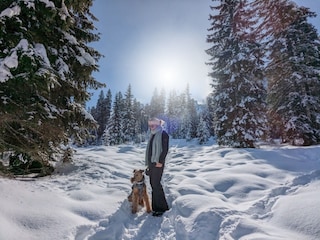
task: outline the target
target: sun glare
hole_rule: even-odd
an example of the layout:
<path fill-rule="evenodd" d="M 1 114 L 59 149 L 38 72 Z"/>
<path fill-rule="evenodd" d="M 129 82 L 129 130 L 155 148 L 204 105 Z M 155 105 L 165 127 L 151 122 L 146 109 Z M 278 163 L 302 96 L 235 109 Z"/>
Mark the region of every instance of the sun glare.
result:
<path fill-rule="evenodd" d="M 164 89 L 168 91 L 173 90 L 178 90 L 178 91 L 185 88 L 187 83 L 186 84 L 186 79 L 183 79 L 183 67 L 179 65 L 178 60 L 179 59 L 169 59 L 163 58 L 162 60 L 158 59 L 159 63 L 155 64 L 153 68 L 153 71 L 155 75 L 156 81 L 158 81 L 160 86 Z"/>
<path fill-rule="evenodd" d="M 178 93 L 182 93 L 188 86 L 194 95 L 193 97 L 204 96 L 207 92 L 210 86 L 206 83 L 207 79 L 207 75 L 206 66 L 203 61 L 203 56 L 204 52 L 199 51 L 198 48 L 193 47 L 197 44 L 189 34 L 182 37 L 171 33 L 167 32 L 161 35 L 153 35 L 150 40 L 148 37 L 145 41 L 139 42 L 134 49 L 129 59 L 127 71 L 129 79 L 132 79 L 134 89 L 142 95 L 146 95 L 151 92 L 156 88 L 160 90 L 164 89 L 167 94 L 174 90 Z"/>

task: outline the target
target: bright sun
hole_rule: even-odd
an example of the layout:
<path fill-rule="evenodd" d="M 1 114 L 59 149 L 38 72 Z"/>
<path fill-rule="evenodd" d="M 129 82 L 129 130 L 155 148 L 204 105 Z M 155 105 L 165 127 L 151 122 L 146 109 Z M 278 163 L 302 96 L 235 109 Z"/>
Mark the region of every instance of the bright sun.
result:
<path fill-rule="evenodd" d="M 207 76 L 206 66 L 203 59 L 204 50 L 202 53 L 198 48 L 190 35 L 187 35 L 180 37 L 174 33 L 166 33 L 161 35 L 155 35 L 140 42 L 131 50 L 131 54 L 128 59 L 129 61 L 124 69 L 128 74 L 128 78 L 132 81 L 133 85 L 137 92 L 142 92 L 141 95 L 152 92 L 156 88 L 160 90 L 164 89 L 167 94 L 174 90 L 178 93 L 185 91 L 188 85 L 194 94 L 205 95 L 208 87 L 206 82 Z"/>
<path fill-rule="evenodd" d="M 180 65 L 178 57 L 175 58 L 167 58 L 159 59 L 159 62 L 154 64 L 152 68 L 152 70 L 155 75 L 155 78 L 157 82 L 158 80 L 160 87 L 170 91 L 174 89 L 177 90 L 185 89 L 186 85 L 186 79 L 183 79 L 183 66 Z"/>
<path fill-rule="evenodd" d="M 168 93 L 173 90 L 180 92 L 185 90 L 190 79 L 190 75 L 189 77 L 188 74 L 192 68 L 190 64 L 190 59 L 187 57 L 177 49 L 165 47 L 161 48 L 153 49 L 150 54 L 144 55 L 145 58 L 143 64 L 139 69 L 142 73 L 141 79 L 144 79 L 144 84 L 151 84 L 157 86 L 158 90 L 163 89 Z"/>

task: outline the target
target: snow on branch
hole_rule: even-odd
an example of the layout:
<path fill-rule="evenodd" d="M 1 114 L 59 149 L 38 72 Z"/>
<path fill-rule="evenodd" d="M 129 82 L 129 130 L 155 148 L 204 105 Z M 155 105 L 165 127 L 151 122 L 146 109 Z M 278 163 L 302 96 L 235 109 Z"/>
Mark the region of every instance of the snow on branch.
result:
<path fill-rule="evenodd" d="M 47 8 L 55 8 L 55 6 L 53 2 L 49 0 L 41 0 L 39 1 L 45 4 Z"/>
<path fill-rule="evenodd" d="M 10 54 L 6 57 L 2 59 L 0 59 L 0 82 L 5 82 L 12 77 L 10 70 L 18 67 L 18 56 L 17 51 L 22 49 L 23 52 L 26 52 L 28 48 L 28 42 L 26 39 L 22 39 L 15 48 L 12 49 L 11 54 Z"/>
<path fill-rule="evenodd" d="M 7 8 L 0 13 L 0 20 L 2 20 L 2 18 L 9 17 L 7 18 L 12 18 L 13 16 L 20 15 L 21 9 L 19 6 L 14 6 L 11 8 Z"/>
<path fill-rule="evenodd" d="M 81 65 L 83 65 L 94 66 L 96 63 L 95 59 L 87 52 L 83 48 L 79 47 L 78 46 L 79 53 L 80 51 L 81 56 L 76 56 L 77 59 Z"/>

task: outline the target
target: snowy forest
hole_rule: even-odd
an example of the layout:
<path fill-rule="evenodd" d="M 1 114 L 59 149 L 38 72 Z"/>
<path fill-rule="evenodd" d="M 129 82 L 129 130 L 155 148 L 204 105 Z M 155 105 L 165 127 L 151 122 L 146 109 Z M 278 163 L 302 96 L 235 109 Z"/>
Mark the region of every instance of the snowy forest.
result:
<path fill-rule="evenodd" d="M 105 86 L 92 76 L 93 72 L 99 70 L 99 61 L 101 54 L 89 44 L 100 40 L 94 25 L 96 19 L 90 10 L 93 0 L 68 1 L 64 0 L 1 0 L 0 5 L 0 115 L 0 149 L 1 155 L 0 170 L 3 174 L 35 172 L 45 176 L 53 171 L 52 162 L 61 161 L 69 161 L 72 157 L 72 146 L 104 145 L 108 146 L 126 143 L 135 143 L 145 141 L 148 133 L 147 122 L 149 117 L 159 117 L 166 121 L 166 129 L 172 138 L 192 140 L 196 138 L 199 144 L 205 143 L 210 137 L 214 137 L 219 145 L 240 148 L 255 148 L 259 141 L 271 141 L 278 138 L 284 143 L 300 146 L 316 145 L 320 143 L 320 40 L 316 28 L 308 22 L 309 18 L 317 16 L 310 9 L 297 6 L 294 2 L 287 0 L 213 0 L 208 23 L 208 35 L 203 37 L 210 45 L 210 49 L 203 49 L 208 55 L 210 60 L 206 63 L 212 70 L 208 73 L 212 80 L 212 92 L 205 103 L 199 104 L 192 98 L 188 84 L 182 92 L 173 91 L 166 93 L 160 89 L 155 89 L 150 103 L 140 103 L 132 93 L 133 82 L 124 93 L 119 92 L 112 96 L 111 91 L 101 93 L 96 105 L 86 110 L 86 103 L 90 98 L 89 89 L 98 90 Z"/>
<path fill-rule="evenodd" d="M 145 141 L 148 134 L 148 119 L 155 116 L 165 121 L 165 129 L 173 139 L 186 139 L 188 140 L 197 139 L 199 144 L 206 143 L 213 134 L 214 134 L 210 124 L 210 118 L 207 104 L 200 104 L 192 98 L 188 86 L 180 95 L 173 89 L 166 98 L 166 93 L 164 89 L 160 91 L 156 88 L 153 93 L 150 103 L 146 104 L 142 104 L 133 96 L 130 84 L 125 94 L 118 92 L 113 99 L 110 88 L 106 95 L 101 90 L 96 106 L 89 109 L 89 111 L 97 122 L 99 127 L 92 131 L 93 138 L 85 143 L 88 144 L 101 144 L 106 146 L 127 143 L 139 143 Z"/>

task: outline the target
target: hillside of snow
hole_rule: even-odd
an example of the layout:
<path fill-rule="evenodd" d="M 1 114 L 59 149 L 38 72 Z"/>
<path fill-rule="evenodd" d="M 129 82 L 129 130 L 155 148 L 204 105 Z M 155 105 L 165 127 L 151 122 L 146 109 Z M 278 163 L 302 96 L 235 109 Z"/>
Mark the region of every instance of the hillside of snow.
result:
<path fill-rule="evenodd" d="M 262 146 L 258 149 L 243 149 L 221 148 L 213 143 L 202 146 L 182 140 L 171 140 L 169 153 L 163 179 L 166 196 L 171 209 L 161 217 L 154 217 L 142 209 L 135 215 L 131 214 L 130 207 L 127 197 L 131 189 L 130 179 L 133 169 L 144 169 L 144 152 L 146 145 L 124 145 L 109 147 L 77 148 L 74 163 L 57 167 L 57 171 L 51 176 L 38 179 L 22 178 L 18 180 L 0 178 L 0 230 L 0 239 L 11 240 L 60 240 L 64 239 L 89 240 L 170 239 L 174 240 L 199 239 L 226 240 L 235 239 L 284 240 L 282 239 L 311 240 L 320 239 L 320 200 L 319 196 L 320 184 L 320 146 L 300 147 L 269 145 Z"/>

